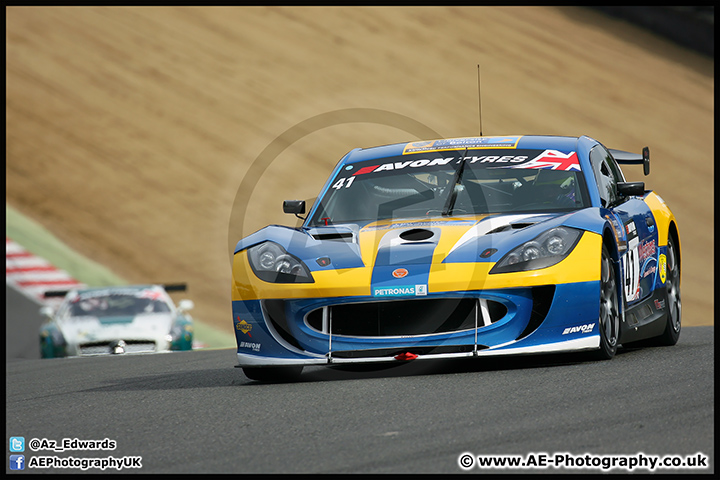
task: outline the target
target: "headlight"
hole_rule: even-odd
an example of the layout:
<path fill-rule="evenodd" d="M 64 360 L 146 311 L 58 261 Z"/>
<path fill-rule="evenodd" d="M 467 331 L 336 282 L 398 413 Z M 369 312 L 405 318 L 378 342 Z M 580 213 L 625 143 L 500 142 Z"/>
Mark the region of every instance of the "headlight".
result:
<path fill-rule="evenodd" d="M 256 276 L 262 280 L 272 283 L 312 283 L 313 279 L 309 270 L 302 261 L 287 253 L 283 247 L 276 243 L 269 241 L 253 246 L 247 250 L 248 254 L 249 262 Z"/>
<path fill-rule="evenodd" d="M 515 272 L 532 270 L 544 268 L 557 264 L 566 257 L 574 248 L 582 234 L 582 230 L 566 227 L 556 227 L 541 234 L 537 237 L 515 248 L 507 254 L 490 270 L 489 274 Z"/>

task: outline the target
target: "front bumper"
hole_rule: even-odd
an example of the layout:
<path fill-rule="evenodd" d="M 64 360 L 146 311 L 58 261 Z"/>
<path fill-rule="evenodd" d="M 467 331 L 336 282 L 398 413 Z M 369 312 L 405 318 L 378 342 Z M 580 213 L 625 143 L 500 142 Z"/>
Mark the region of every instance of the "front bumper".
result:
<path fill-rule="evenodd" d="M 600 339 L 598 325 L 599 299 L 599 281 L 587 281 L 554 285 L 429 294 L 423 298 L 382 300 L 375 297 L 300 298 L 280 300 L 237 300 L 232 303 L 239 366 L 315 365 L 401 361 L 411 358 L 419 359 L 504 355 L 588 350 L 598 348 Z"/>

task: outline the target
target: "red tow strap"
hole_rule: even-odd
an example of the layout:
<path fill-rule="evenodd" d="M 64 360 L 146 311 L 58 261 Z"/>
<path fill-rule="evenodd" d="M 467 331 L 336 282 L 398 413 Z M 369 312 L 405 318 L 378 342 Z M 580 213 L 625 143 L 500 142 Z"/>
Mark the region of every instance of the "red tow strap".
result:
<path fill-rule="evenodd" d="M 393 357 L 397 360 L 403 360 L 405 361 L 417 359 L 419 355 L 408 352 L 406 352 Z"/>

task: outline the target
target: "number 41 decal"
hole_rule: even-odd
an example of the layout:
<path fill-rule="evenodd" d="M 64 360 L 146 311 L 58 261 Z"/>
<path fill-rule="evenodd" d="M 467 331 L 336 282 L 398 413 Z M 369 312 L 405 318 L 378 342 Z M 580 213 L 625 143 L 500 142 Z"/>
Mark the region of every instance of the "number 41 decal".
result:
<path fill-rule="evenodd" d="M 352 177 L 346 178 L 342 178 L 338 179 L 334 185 L 333 184 L 332 188 L 338 190 L 344 187 L 345 188 L 349 188 L 352 184 L 355 178 L 354 176 Z M 344 182 L 347 180 L 347 183 Z"/>
<path fill-rule="evenodd" d="M 627 235 L 627 243 L 628 249 L 623 257 L 624 277 L 624 292 L 627 301 L 632 301 L 637 299 L 639 295 L 640 269 L 639 260 L 639 240 L 636 228 L 634 222 L 631 221 L 624 225 Z"/>

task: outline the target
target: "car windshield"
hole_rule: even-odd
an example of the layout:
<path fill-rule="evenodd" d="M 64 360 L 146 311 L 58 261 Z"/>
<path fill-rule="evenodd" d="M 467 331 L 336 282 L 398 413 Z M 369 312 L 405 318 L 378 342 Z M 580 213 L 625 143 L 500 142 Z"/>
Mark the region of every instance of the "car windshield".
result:
<path fill-rule="evenodd" d="M 141 314 L 170 312 L 170 309 L 166 302 L 160 298 L 151 298 L 147 296 L 139 296 L 140 294 L 105 294 L 103 295 L 88 295 L 76 297 L 70 308 L 70 316 L 74 317 L 87 316 L 100 317 L 123 316 L 133 316 Z"/>
<path fill-rule="evenodd" d="M 357 223 L 392 218 L 422 218 L 453 215 L 506 213 L 511 212 L 558 212 L 571 211 L 589 206 L 588 194 L 575 152 L 565 153 L 553 150 L 496 149 L 412 154 L 360 162 L 344 166 L 332 180 L 328 189 L 321 198 L 308 226 L 318 226 L 345 223 Z"/>

